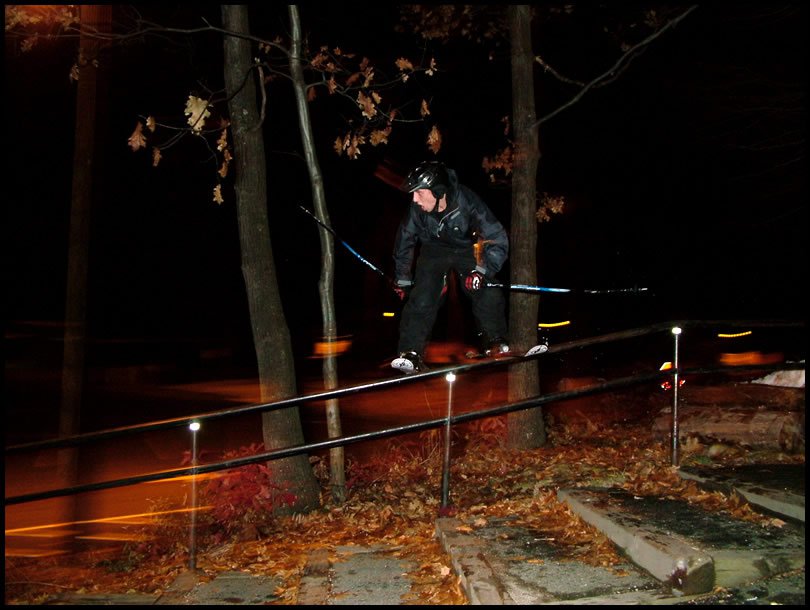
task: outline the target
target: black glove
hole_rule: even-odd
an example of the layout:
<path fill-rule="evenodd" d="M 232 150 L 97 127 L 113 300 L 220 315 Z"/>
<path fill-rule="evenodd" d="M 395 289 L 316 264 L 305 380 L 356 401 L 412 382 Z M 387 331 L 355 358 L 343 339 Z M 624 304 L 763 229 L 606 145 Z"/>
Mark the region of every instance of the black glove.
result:
<path fill-rule="evenodd" d="M 468 291 L 476 291 L 485 286 L 485 279 L 484 275 L 477 270 L 473 270 L 465 279 L 465 286 Z"/>
<path fill-rule="evenodd" d="M 393 287 L 394 291 L 400 299 L 403 301 L 407 299 L 413 286 L 412 282 L 406 281 L 398 281 Z"/>

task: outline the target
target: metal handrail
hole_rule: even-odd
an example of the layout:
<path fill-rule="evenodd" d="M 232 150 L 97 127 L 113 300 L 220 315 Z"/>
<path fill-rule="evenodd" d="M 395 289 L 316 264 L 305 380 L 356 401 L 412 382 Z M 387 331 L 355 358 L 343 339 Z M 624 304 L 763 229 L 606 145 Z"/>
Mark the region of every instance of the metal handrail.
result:
<path fill-rule="evenodd" d="M 12 445 L 5 448 L 6 454 L 24 451 L 80 445 L 87 442 L 112 438 L 137 433 L 189 426 L 193 422 L 204 422 L 231 416 L 278 410 L 300 405 L 312 401 L 334 399 L 370 390 L 374 390 L 442 377 L 451 372 L 457 374 L 474 370 L 478 371 L 536 359 L 545 354 L 535 354 L 531 356 L 518 356 L 496 360 L 488 360 L 433 369 L 416 375 L 402 376 L 340 388 L 332 390 L 265 403 L 257 403 L 195 415 L 121 427 L 34 442 Z M 547 353 L 556 353 L 621 339 L 637 337 L 669 329 L 671 324 L 662 323 L 641 328 L 615 332 L 586 339 L 572 341 L 550 347 Z"/>
<path fill-rule="evenodd" d="M 758 365 L 701 367 L 684 369 L 676 368 L 624 377 L 584 387 L 532 397 L 519 402 L 508 403 L 477 411 L 454 415 L 448 411 L 447 417 L 355 435 L 338 437 L 323 441 L 308 443 L 248 456 L 202 465 L 197 465 L 118 479 L 8 497 L 4 499 L 4 505 L 10 505 L 104 489 L 228 469 L 366 441 L 386 438 L 495 416 L 536 407 L 554 402 L 606 392 L 681 374 L 706 374 L 719 372 L 755 370 L 764 371 L 805 369 L 805 365 L 797 363 L 779 363 Z M 323 400 L 386 387 L 428 379 L 448 374 L 510 365 L 539 358 L 546 354 L 529 355 L 446 367 L 417 375 L 372 382 L 275 402 L 256 404 L 198 415 L 112 429 L 63 438 L 11 446 L 6 448 L 6 453 L 81 444 L 85 442 L 129 434 L 181 426 L 209 419 L 215 419 L 232 415 L 284 408 L 314 400 Z M 583 347 L 672 329 L 674 325 L 687 326 L 728 325 L 804 328 L 805 322 L 771 321 L 683 321 L 675 323 L 661 323 L 635 329 L 611 333 L 587 339 L 571 341 L 550 347 L 547 353 L 562 352 Z"/>

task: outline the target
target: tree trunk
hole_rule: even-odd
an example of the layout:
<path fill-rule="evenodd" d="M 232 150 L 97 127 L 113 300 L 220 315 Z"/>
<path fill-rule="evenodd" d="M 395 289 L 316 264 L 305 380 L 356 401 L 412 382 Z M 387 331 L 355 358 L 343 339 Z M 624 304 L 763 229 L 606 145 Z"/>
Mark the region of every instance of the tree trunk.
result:
<path fill-rule="evenodd" d="M 257 359 L 261 401 L 273 401 L 292 397 L 297 394 L 290 336 L 280 298 L 270 237 L 267 209 L 266 161 L 256 97 L 258 87 L 264 85 L 254 78 L 244 79 L 253 69 L 250 41 L 236 36 L 226 36 L 224 44 L 224 77 L 229 100 L 229 111 L 234 144 L 235 174 L 235 189 L 243 275 L 246 286 L 251 324 Z M 303 511 L 319 506 L 319 488 L 306 454 L 269 462 L 275 480 L 295 495 L 295 501 L 285 511 Z M 270 450 L 304 443 L 304 439 L 298 406 L 262 414 L 264 447 Z M 248 7 L 244 5 L 221 5 L 224 28 L 235 33 L 249 34 Z"/>
<path fill-rule="evenodd" d="M 515 147 L 512 187 L 512 200 L 510 258 L 511 283 L 537 285 L 537 262 L 536 178 L 539 159 L 538 129 L 536 125 L 533 71 L 534 59 L 531 46 L 531 7 L 527 5 L 509 5 L 507 10 L 510 31 L 511 49 L 514 141 Z M 523 353 L 537 342 L 537 331 L 539 300 L 538 295 L 512 292 L 510 296 L 509 317 L 510 339 L 513 349 Z M 545 445 L 546 437 L 542 407 L 508 414 L 508 447 L 516 449 L 530 449 Z M 519 401 L 539 394 L 538 361 L 533 361 L 509 367 L 509 401 Z"/>
<path fill-rule="evenodd" d="M 59 418 L 59 437 L 77 435 L 81 429 L 81 410 L 85 377 L 87 291 L 88 277 L 88 253 L 91 211 L 94 194 L 94 168 L 99 72 L 106 65 L 99 53 L 102 44 L 96 39 L 81 33 L 79 45 L 78 78 L 76 100 L 73 172 L 68 243 L 68 261 L 66 289 L 62 379 L 61 384 L 61 404 Z M 82 32 L 87 28 L 108 33 L 111 23 L 111 7 L 102 5 L 82 5 L 79 10 Z M 69 447 L 57 451 L 57 470 L 60 481 L 67 487 L 78 483 L 78 447 Z M 68 522 L 75 518 L 75 497 L 65 498 L 65 513 L 62 518 Z"/>
<path fill-rule="evenodd" d="M 311 183 L 312 196 L 315 208 L 315 213 L 319 220 L 327 226 L 331 226 L 325 200 L 323 181 L 316 152 L 307 99 L 305 81 L 300 59 L 301 55 L 301 36 L 300 17 L 296 5 L 289 5 L 292 39 L 290 68 L 295 91 L 301 136 Z M 334 345 L 337 338 L 337 327 L 334 302 L 334 245 L 332 236 L 327 230 L 319 228 L 322 256 L 321 277 L 319 283 L 319 290 L 323 323 L 323 340 L 328 345 Z M 342 503 L 346 498 L 344 459 L 344 450 L 342 446 L 330 449 L 331 494 L 334 502 Z M 339 407 L 339 400 L 331 399 L 326 402 L 326 419 L 329 438 L 335 438 L 342 435 Z M 328 350 L 323 361 L 323 371 L 324 387 L 326 391 L 338 388 L 337 359 L 335 354 Z"/>

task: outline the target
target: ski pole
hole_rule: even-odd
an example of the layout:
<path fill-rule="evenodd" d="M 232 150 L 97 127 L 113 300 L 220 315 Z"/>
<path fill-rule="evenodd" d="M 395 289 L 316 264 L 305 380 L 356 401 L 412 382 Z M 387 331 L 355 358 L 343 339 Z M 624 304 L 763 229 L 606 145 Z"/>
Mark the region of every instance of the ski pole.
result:
<path fill-rule="evenodd" d="M 556 288 L 519 284 L 508 284 L 487 282 L 486 287 L 494 287 L 517 291 L 536 292 L 570 293 L 577 291 L 567 288 Z M 634 287 L 632 288 L 596 289 L 583 289 L 579 291 L 586 294 L 634 293 L 643 292 L 649 289 L 645 287 Z"/>
<path fill-rule="evenodd" d="M 380 269 L 361 255 L 345 241 L 341 239 L 331 227 L 325 224 L 319 219 L 308 209 L 302 205 L 298 207 L 307 214 L 320 226 L 326 230 L 336 238 L 349 252 L 388 282 L 391 286 L 395 286 L 394 281 L 390 278 Z M 488 282 L 484 286 L 489 287 L 502 288 L 515 291 L 536 292 L 567 293 L 576 292 L 569 288 L 557 288 L 519 284 L 508 284 Z M 619 288 L 615 289 L 590 290 L 586 289 L 580 291 L 587 294 L 604 294 L 611 293 L 632 292 L 636 293 L 648 290 L 646 288 Z"/>
<path fill-rule="evenodd" d="M 583 289 L 582 292 L 589 294 L 601 294 L 624 293 L 637 293 L 649 291 L 647 287 L 629 287 L 627 288 L 599 289 Z"/>
<path fill-rule="evenodd" d="M 509 290 L 533 292 L 543 292 L 566 293 L 571 292 L 571 289 L 563 288 L 557 288 L 540 286 L 536 286 L 517 284 L 512 285 L 510 284 L 487 282 L 486 287 L 504 288 Z"/>
<path fill-rule="evenodd" d="M 362 256 L 349 245 L 348 243 L 341 239 L 333 229 L 325 224 L 319 219 L 312 212 L 302 205 L 299 205 L 300 209 L 306 213 L 319 225 L 326 230 L 346 248 L 351 253 L 362 262 L 375 272 L 385 279 L 392 285 L 395 283 L 380 269 Z"/>

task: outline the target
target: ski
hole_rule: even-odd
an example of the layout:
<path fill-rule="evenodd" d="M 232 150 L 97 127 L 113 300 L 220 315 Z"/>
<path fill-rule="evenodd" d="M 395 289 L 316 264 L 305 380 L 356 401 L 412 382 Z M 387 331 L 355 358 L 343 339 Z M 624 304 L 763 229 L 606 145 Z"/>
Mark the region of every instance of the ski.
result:
<path fill-rule="evenodd" d="M 469 360 L 483 360 L 487 359 L 500 360 L 519 360 L 545 353 L 550 349 L 547 343 L 541 343 L 534 346 L 521 355 L 510 353 L 512 352 L 503 353 L 498 356 L 493 356 L 471 350 L 465 352 L 464 357 Z M 457 365 L 446 365 L 435 369 L 435 363 L 428 366 L 423 360 L 420 370 L 416 371 L 413 367 L 408 359 L 400 357 L 391 360 L 389 366 L 399 371 L 406 376 L 417 376 L 429 373 L 435 373 L 444 370 L 452 371 Z"/>
<path fill-rule="evenodd" d="M 430 370 L 423 361 L 421 364 L 421 370 L 416 370 L 412 361 L 406 358 L 398 357 L 391 362 L 391 367 L 398 370 L 406 375 L 411 375 L 426 372 Z"/>
<path fill-rule="evenodd" d="M 508 352 L 499 356 L 492 356 L 482 352 L 477 352 L 470 350 L 465 353 L 465 358 L 473 360 L 491 358 L 497 359 L 501 358 L 504 359 L 512 357 L 521 357 Z M 548 344 L 544 343 L 540 343 L 529 349 L 522 357 L 527 357 L 548 352 Z"/>
<path fill-rule="evenodd" d="M 534 346 L 528 350 L 524 356 L 525 357 L 534 356 L 532 355 L 540 354 L 544 353 L 548 351 L 549 347 L 547 343 L 541 343 Z"/>

